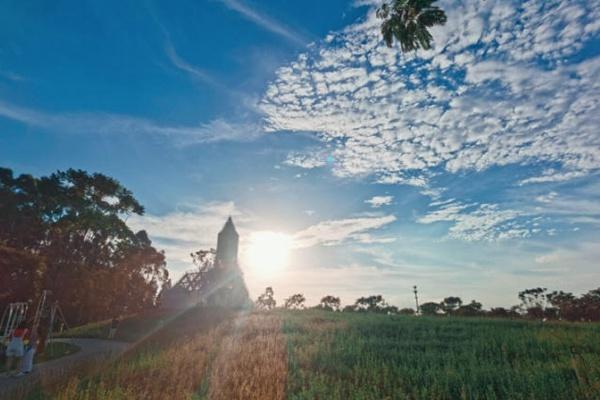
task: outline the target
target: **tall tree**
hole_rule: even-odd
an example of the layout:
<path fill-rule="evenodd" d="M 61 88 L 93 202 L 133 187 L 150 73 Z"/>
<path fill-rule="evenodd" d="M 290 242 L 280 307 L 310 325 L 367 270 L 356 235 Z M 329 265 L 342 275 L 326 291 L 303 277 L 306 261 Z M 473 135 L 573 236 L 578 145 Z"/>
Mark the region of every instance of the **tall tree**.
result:
<path fill-rule="evenodd" d="M 329 311 L 338 311 L 340 308 L 341 302 L 339 297 L 336 297 L 331 295 L 327 295 L 322 298 L 318 306 L 318 308 Z"/>
<path fill-rule="evenodd" d="M 445 298 L 444 299 L 440 304 L 441 307 L 443 311 L 447 314 L 451 314 L 457 310 L 462 306 L 462 300 L 460 297 L 450 296 Z"/>
<path fill-rule="evenodd" d="M 437 0 L 391 0 L 393 1 L 383 3 L 377 11 L 377 17 L 383 20 L 381 27 L 383 38 L 388 47 L 392 47 L 395 39 L 400 44 L 401 51 L 406 52 L 421 49 L 427 50 L 432 48 L 433 37 L 428 29 L 437 25 L 444 25 L 447 20 L 445 12 L 434 4 Z"/>
<path fill-rule="evenodd" d="M 269 311 L 276 307 L 276 301 L 274 298 L 274 292 L 272 287 L 267 287 L 264 293 L 259 296 L 256 302 L 256 306 L 260 309 Z"/>
<path fill-rule="evenodd" d="M 306 299 L 305 298 L 303 294 L 297 293 L 299 294 L 294 294 L 289 297 L 290 298 L 285 299 L 284 306 L 284 308 L 289 309 L 300 309 L 304 308 L 304 303 Z"/>
<path fill-rule="evenodd" d="M 441 310 L 441 307 L 439 303 L 431 302 L 427 302 L 422 304 L 419 308 L 422 315 L 438 315 Z"/>
<path fill-rule="evenodd" d="M 372 312 L 382 313 L 393 312 L 397 312 L 397 308 L 393 306 L 389 306 L 381 295 L 373 295 L 366 297 L 361 297 L 357 299 L 354 305 L 354 309 L 357 311 Z"/>
<path fill-rule="evenodd" d="M 49 289 L 61 304 L 70 322 L 74 324 L 107 317 L 124 312 L 133 312 L 154 304 L 158 287 L 168 280 L 163 253 L 154 249 L 145 231 L 133 232 L 124 221 L 129 214 L 143 215 L 144 209 L 131 193 L 116 180 L 101 174 L 90 174 L 81 170 L 58 171 L 49 176 L 38 178 L 26 174 L 15 177 L 10 169 L 0 168 L 0 243 L 4 248 L 37 256 L 44 267 L 42 272 L 38 267 L 36 273 L 41 276 L 39 286 L 33 293 L 21 292 L 19 298 L 34 300 L 39 294 L 40 288 Z M 25 281 L 32 279 L 26 273 L 17 271 L 14 280 Z"/>

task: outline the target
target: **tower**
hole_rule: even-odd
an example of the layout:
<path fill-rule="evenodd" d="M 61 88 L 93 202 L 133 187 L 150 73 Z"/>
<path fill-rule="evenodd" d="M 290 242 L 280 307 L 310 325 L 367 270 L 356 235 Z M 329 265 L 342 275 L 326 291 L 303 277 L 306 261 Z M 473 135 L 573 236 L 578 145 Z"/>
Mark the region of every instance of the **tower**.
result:
<path fill-rule="evenodd" d="M 217 248 L 216 252 L 215 265 L 222 268 L 225 268 L 237 265 L 238 248 L 239 236 L 236 230 L 231 217 L 229 217 L 223 228 L 218 235 Z"/>

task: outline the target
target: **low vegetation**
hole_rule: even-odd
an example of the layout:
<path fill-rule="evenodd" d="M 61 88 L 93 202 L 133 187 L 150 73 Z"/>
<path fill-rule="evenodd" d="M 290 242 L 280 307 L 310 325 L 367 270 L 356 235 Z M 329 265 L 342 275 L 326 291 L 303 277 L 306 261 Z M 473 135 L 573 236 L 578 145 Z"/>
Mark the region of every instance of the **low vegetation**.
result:
<path fill-rule="evenodd" d="M 420 317 L 362 312 L 331 312 L 320 310 L 281 310 L 253 313 L 233 313 L 220 310 L 194 309 L 167 323 L 153 335 L 139 343 L 123 357 L 84 375 L 72 378 L 57 390 L 45 393 L 39 392 L 31 399 L 299 399 L 556 399 L 597 399 L 600 395 L 600 326 L 596 324 L 456 317 Z"/>
<path fill-rule="evenodd" d="M 596 399 L 600 394 L 600 329 L 599 325 L 543 324 L 532 322 L 474 318 L 445 318 L 394 316 L 363 313 L 328 313 L 308 311 L 283 314 L 285 335 L 288 342 L 290 370 L 289 399 L 296 399 L 546 399 Z"/>

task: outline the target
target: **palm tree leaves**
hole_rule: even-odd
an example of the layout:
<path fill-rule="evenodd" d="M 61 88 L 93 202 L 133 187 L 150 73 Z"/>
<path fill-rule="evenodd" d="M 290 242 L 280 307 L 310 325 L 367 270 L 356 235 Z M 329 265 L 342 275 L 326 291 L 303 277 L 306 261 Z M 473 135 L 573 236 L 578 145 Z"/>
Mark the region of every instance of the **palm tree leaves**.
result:
<path fill-rule="evenodd" d="M 387 46 L 392 47 L 395 39 L 400 45 L 402 51 L 404 52 L 422 49 L 427 50 L 432 48 L 433 37 L 428 29 L 436 25 L 444 25 L 447 20 L 445 12 L 438 7 L 433 5 L 437 0 L 392 0 L 392 3 L 384 3 L 377 11 L 376 16 L 383 20 L 381 27 L 382 36 Z"/>

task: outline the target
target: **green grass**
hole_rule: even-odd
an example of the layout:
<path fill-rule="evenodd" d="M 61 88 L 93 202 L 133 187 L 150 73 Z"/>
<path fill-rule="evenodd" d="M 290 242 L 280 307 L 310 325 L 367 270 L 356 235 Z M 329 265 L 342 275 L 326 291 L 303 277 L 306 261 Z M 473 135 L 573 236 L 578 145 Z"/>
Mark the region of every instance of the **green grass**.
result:
<path fill-rule="evenodd" d="M 135 342 L 146 336 L 150 333 L 158 329 L 173 316 L 168 313 L 160 310 L 156 310 L 145 314 L 130 316 L 122 319 L 117 330 L 114 340 L 130 342 Z M 111 319 L 84 325 L 67 330 L 56 336 L 59 337 L 90 338 L 107 339 L 111 323 Z"/>
<path fill-rule="evenodd" d="M 600 399 L 600 329 L 599 325 L 561 324 L 544 324 L 521 321 L 480 319 L 404 317 L 380 315 L 313 312 L 282 313 L 285 322 L 284 327 L 288 342 L 290 370 L 288 393 L 289 399 L 487 399 Z"/>
<path fill-rule="evenodd" d="M 230 384 L 222 373 L 215 375 L 215 361 L 223 353 L 232 367 L 223 369 L 236 378 L 240 388 L 257 381 L 267 366 L 283 361 L 284 397 L 293 400 L 316 399 L 373 400 L 396 399 L 424 400 L 485 399 L 535 400 L 540 399 L 600 399 L 600 324 L 546 323 L 495 319 L 393 316 L 359 313 L 343 313 L 316 311 L 274 311 L 271 316 L 282 321 L 283 338 L 281 354 L 288 355 L 273 359 L 252 347 L 261 336 L 260 329 L 248 330 L 244 317 L 232 321 L 232 313 L 217 309 L 209 310 L 194 309 L 164 323 L 163 328 L 137 344 L 134 349 L 109 367 L 71 381 L 71 387 L 59 388 L 60 399 L 90 399 L 103 400 L 139 398 L 134 393 L 144 393 L 145 398 L 159 398 L 164 394 L 155 387 L 164 387 L 170 394 L 186 386 L 186 394 L 175 398 L 207 398 L 219 384 Z M 234 354 L 224 353 L 224 342 L 239 343 Z M 55 399 L 53 392 L 45 392 L 44 396 L 32 397 L 38 399 Z M 235 360 L 255 360 L 244 368 Z M 145 319 L 138 317 L 131 327 L 140 326 Z M 98 332 L 97 328 L 87 326 L 87 332 Z M 266 348 L 276 347 L 274 339 Z M 269 386 L 276 380 L 268 378 Z"/>
<path fill-rule="evenodd" d="M 34 364 L 36 364 L 60 358 L 69 355 L 73 354 L 79 351 L 81 349 L 75 345 L 70 343 L 56 342 L 51 342 L 46 345 L 45 352 L 42 354 L 36 354 L 34 360 Z M 5 371 L 5 361 L 0 366 L 0 373 Z"/>

